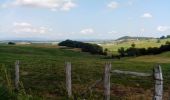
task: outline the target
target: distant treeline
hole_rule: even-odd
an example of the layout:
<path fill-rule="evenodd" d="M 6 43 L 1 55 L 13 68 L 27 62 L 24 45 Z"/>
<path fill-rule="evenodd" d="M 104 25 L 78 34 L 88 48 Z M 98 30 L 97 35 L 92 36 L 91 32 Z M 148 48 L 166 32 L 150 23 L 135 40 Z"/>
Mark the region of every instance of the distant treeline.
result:
<path fill-rule="evenodd" d="M 104 54 L 103 49 L 102 47 L 96 44 L 86 43 L 78 41 L 68 40 L 66 40 L 61 42 L 57 45 L 61 46 L 65 46 L 75 48 L 81 48 L 83 52 L 90 52 L 92 54 L 98 54 L 103 55 Z"/>
<path fill-rule="evenodd" d="M 166 35 L 168 36 L 161 36 L 160 39 L 166 39 L 170 38 L 170 35 Z"/>
<path fill-rule="evenodd" d="M 118 49 L 118 51 L 121 57 L 130 56 L 134 56 L 149 55 L 153 55 L 162 53 L 168 51 L 170 51 L 170 42 L 166 42 L 166 44 L 164 45 L 159 46 L 161 47 L 156 47 L 142 48 L 135 48 L 135 44 L 132 44 L 132 47 L 129 48 L 125 50 L 123 47 Z"/>

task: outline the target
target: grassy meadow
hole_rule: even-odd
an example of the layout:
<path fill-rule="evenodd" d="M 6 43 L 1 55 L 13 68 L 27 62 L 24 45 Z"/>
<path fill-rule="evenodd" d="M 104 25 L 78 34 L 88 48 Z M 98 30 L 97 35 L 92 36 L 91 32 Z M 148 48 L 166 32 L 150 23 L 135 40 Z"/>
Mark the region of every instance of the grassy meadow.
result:
<path fill-rule="evenodd" d="M 133 43 L 134 43 L 136 48 L 144 48 L 153 47 L 157 47 L 161 46 L 161 45 L 166 43 L 166 41 L 170 41 L 170 39 L 161 39 L 159 43 L 158 40 L 159 39 L 144 39 L 140 40 L 129 40 L 117 42 L 109 43 L 100 44 L 105 48 L 109 48 L 107 49 L 109 50 L 115 54 L 117 54 L 117 50 L 122 47 L 124 47 L 126 49 L 132 46 L 130 45 Z"/>
<path fill-rule="evenodd" d="M 132 71 L 148 73 L 152 73 L 153 68 L 158 62 L 162 66 L 163 70 L 164 78 L 164 94 L 165 92 L 164 100 L 167 100 L 168 93 L 170 92 L 170 51 L 159 55 L 153 56 L 143 56 L 139 57 L 123 58 L 119 60 L 113 59 L 107 59 L 103 56 L 96 55 L 92 55 L 88 53 L 81 52 L 80 50 L 76 50 L 61 48 L 57 46 L 41 45 L 8 45 L 0 44 L 0 68 L 4 67 L 7 71 L 9 78 L 12 82 L 12 86 L 13 88 L 14 74 L 14 64 L 16 60 L 20 60 L 20 80 L 26 93 L 35 97 L 33 100 L 67 100 L 67 96 L 65 84 L 65 69 L 64 64 L 68 61 L 72 63 L 72 77 L 73 93 L 75 98 L 82 99 L 81 93 L 86 90 L 88 86 L 92 84 L 97 80 L 101 78 L 103 74 L 104 65 L 107 61 L 112 63 L 112 69 L 115 69 Z M 152 77 L 138 77 L 127 75 L 113 74 L 111 78 L 111 100 L 151 100 L 153 94 L 154 82 Z M 101 83 L 92 91 L 87 93 L 84 97 L 88 100 L 103 100 L 103 88 Z M 2 85 L 7 85 L 6 77 L 4 79 L 4 74 L 0 72 L 0 80 Z M 116 52 L 116 48 L 124 46 L 126 44 L 122 44 L 116 47 L 114 46 L 104 46 Z M 161 44 L 157 44 L 154 40 L 150 42 L 154 44 L 151 46 L 158 46 Z M 136 42 L 135 42 L 136 46 L 140 45 Z M 142 43 L 147 44 L 144 40 Z M 132 44 L 130 43 L 127 45 L 129 46 Z M 163 41 L 160 42 L 163 43 Z"/>

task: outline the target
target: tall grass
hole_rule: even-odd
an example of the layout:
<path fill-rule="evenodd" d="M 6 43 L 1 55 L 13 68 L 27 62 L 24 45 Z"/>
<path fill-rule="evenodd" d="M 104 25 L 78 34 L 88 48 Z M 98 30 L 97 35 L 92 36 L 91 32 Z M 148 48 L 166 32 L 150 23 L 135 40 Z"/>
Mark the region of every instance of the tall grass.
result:
<path fill-rule="evenodd" d="M 40 100 L 40 98 L 36 97 L 31 96 L 33 95 L 28 95 L 25 90 L 24 86 L 22 82 L 20 82 L 19 87 L 20 85 L 20 90 L 18 91 L 16 91 L 13 85 L 13 84 L 11 76 L 5 67 L 5 65 L 1 65 L 0 68 L 0 81 L 1 79 L 0 88 L 0 100 Z"/>

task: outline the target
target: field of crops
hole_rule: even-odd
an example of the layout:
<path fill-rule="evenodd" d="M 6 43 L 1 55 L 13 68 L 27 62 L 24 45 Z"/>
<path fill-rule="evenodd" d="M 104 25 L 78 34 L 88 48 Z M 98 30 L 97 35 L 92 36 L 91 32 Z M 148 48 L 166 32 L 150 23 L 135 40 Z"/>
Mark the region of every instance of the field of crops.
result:
<path fill-rule="evenodd" d="M 12 82 L 14 79 L 14 64 L 16 60 L 20 60 L 20 78 L 26 93 L 38 99 L 34 100 L 66 100 L 67 96 L 65 84 L 65 70 L 64 63 L 69 60 L 72 64 L 72 77 L 73 93 L 75 97 L 82 99 L 81 93 L 86 90 L 86 88 L 97 80 L 101 78 L 103 74 L 104 65 L 107 61 L 112 63 L 112 69 L 126 70 L 139 72 L 152 73 L 153 68 L 155 64 L 159 63 L 163 67 L 165 98 L 170 91 L 170 51 L 159 55 L 153 56 L 144 56 L 132 58 L 123 58 L 119 60 L 115 59 L 107 59 L 103 56 L 93 55 L 79 51 L 71 50 L 60 48 L 53 46 L 32 46 L 30 45 L 26 46 L 22 45 L 18 46 L 16 45 L 12 46 L 8 45 L 0 45 L 0 68 L 5 67 Z M 111 78 L 111 100 L 150 100 L 153 94 L 154 82 L 152 77 L 138 77 L 127 75 L 113 74 Z M 103 100 L 103 88 L 101 83 L 93 91 L 86 94 L 85 98 L 96 100 Z M 7 85 L 3 73 L 0 73 L 0 85 Z M 138 99 L 142 97 L 144 99 Z M 12 86 L 13 88 L 13 82 Z"/>

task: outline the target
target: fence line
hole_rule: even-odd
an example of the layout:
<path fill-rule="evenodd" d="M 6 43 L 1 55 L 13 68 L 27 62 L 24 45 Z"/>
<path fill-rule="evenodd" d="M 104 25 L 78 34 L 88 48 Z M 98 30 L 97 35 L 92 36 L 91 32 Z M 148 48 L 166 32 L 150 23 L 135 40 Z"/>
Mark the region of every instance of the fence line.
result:
<path fill-rule="evenodd" d="M 155 84 L 155 88 L 153 100 L 162 100 L 163 96 L 162 98 L 163 94 L 163 81 L 162 70 L 160 65 L 157 65 L 154 69 L 154 74 Z"/>
<path fill-rule="evenodd" d="M 83 93 L 81 94 L 83 95 L 87 93 L 89 89 L 90 90 L 93 90 L 91 89 L 95 87 L 95 86 L 103 81 L 104 93 L 104 100 L 110 100 L 110 81 L 111 73 L 115 72 L 120 74 L 124 74 L 124 71 L 126 75 L 127 74 L 141 76 L 150 76 L 150 74 L 145 75 L 145 73 L 141 73 L 126 71 L 115 70 L 111 71 L 111 63 L 106 63 L 104 69 L 104 73 L 102 78 L 98 80 L 93 84 L 87 88 L 87 90 Z M 162 100 L 163 98 L 163 81 L 162 70 L 160 65 L 156 65 L 158 66 L 155 66 L 153 70 L 153 74 L 155 82 L 155 84 L 153 100 Z M 71 62 L 67 62 L 65 63 L 66 79 L 66 88 L 69 99 L 70 98 L 72 97 L 72 85 L 71 72 L 71 68 L 72 70 Z M 18 59 L 15 63 L 15 89 L 18 90 L 19 90 L 19 65 L 20 63 Z"/>
<path fill-rule="evenodd" d="M 15 89 L 18 90 L 19 90 L 19 61 L 18 59 L 15 63 Z"/>
<path fill-rule="evenodd" d="M 104 100 L 110 100 L 110 81 L 111 67 L 111 63 L 106 63 L 104 71 Z"/>
<path fill-rule="evenodd" d="M 70 97 L 71 99 L 72 93 L 72 87 L 71 83 L 72 85 L 71 78 L 71 63 L 70 62 L 66 62 L 65 64 L 66 70 L 66 87 L 69 99 Z"/>

